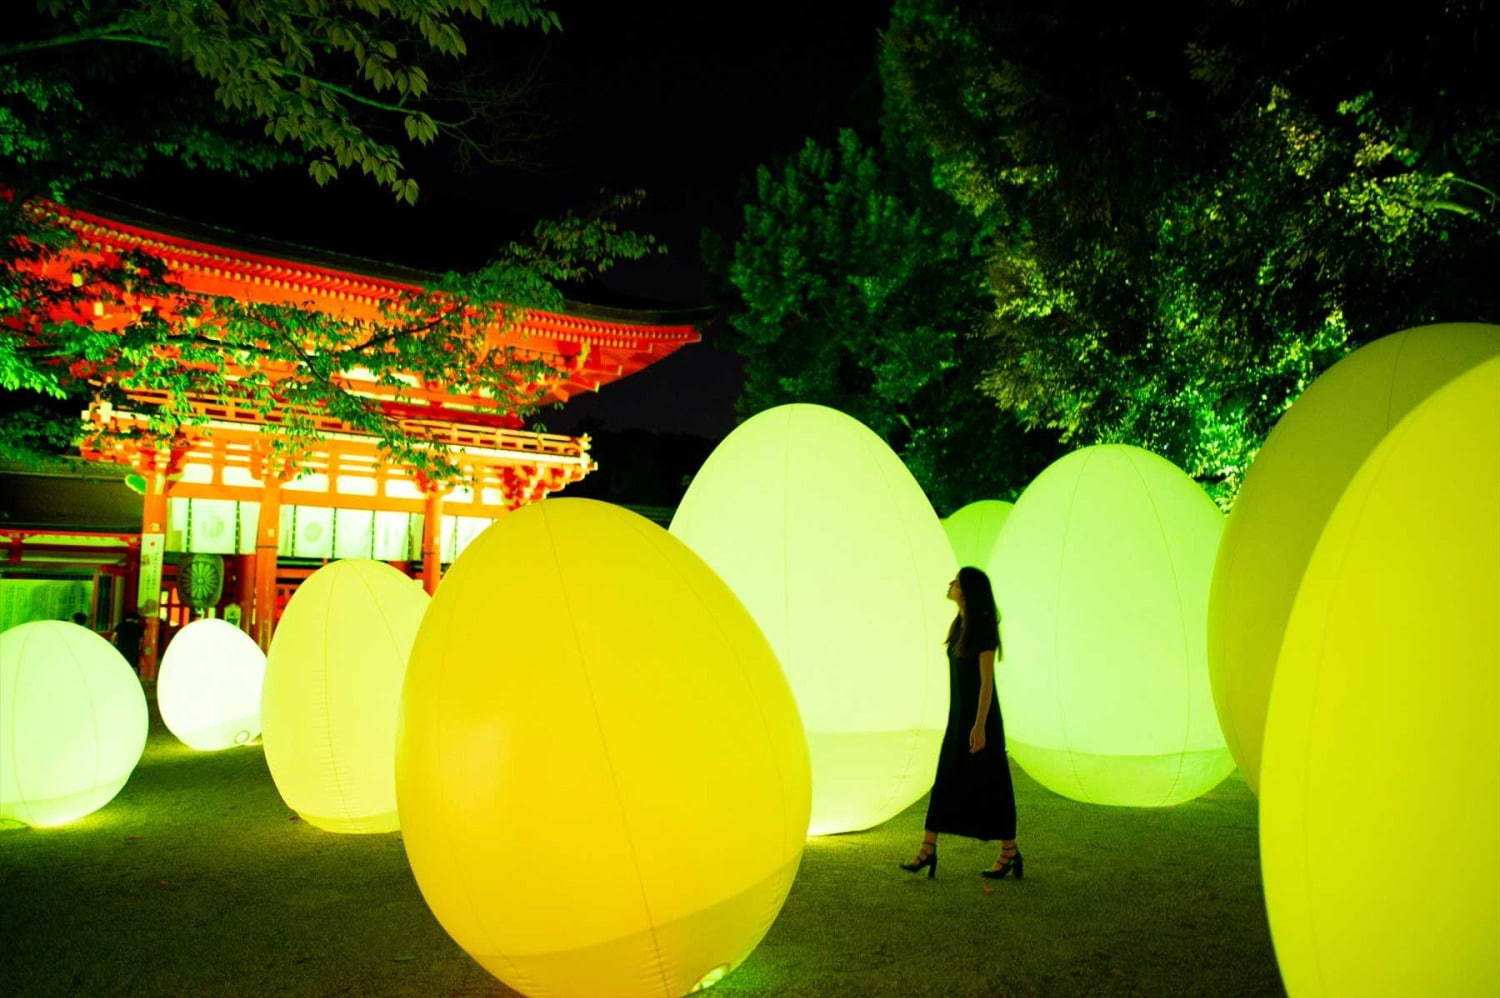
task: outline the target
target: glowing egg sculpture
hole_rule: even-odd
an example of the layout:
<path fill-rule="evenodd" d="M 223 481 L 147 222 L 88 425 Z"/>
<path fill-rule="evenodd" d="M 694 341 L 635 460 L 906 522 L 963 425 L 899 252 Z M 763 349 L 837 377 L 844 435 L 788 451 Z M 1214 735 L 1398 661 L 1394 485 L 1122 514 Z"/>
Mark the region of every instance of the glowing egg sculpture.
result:
<path fill-rule="evenodd" d="M 173 637 L 161 664 L 157 684 L 158 707 L 165 725 L 181 742 L 196 750 L 211 751 L 251 742 L 260 732 L 260 704 L 267 658 L 253 640 L 238 628 L 220 619 L 199 619 L 188 624 Z"/>
<path fill-rule="evenodd" d="M 1009 753 L 1030 775 L 1055 792 L 1084 802 L 1130 806 L 1168 806 L 1200 796 L 1234 769 L 1213 710 L 1204 652 L 1204 619 L 1210 576 L 1224 518 L 1202 488 L 1168 461 L 1135 446 L 1103 445 L 1080 449 L 1054 462 L 1021 494 L 994 548 L 991 573 L 1002 618 L 1003 657 L 996 670 Z"/>
<path fill-rule="evenodd" d="M 107 805 L 126 783 L 142 755 L 149 727 L 146 701 L 135 672 L 111 644 L 87 628 L 67 622 L 37 621 L 12 627 L 0 635 L 0 818 L 37 826 L 60 826 Z"/>
<path fill-rule="evenodd" d="M 328 564 L 307 577 L 290 600 L 277 627 L 269 650 L 261 709 L 265 758 L 276 786 L 286 804 L 308 822 L 327 831 L 350 833 L 386 832 L 398 829 L 394 773 L 394 751 L 401 686 L 411 645 L 430 599 L 415 581 L 390 566 L 377 561 L 352 559 Z"/>
<path fill-rule="evenodd" d="M 981 567 L 989 564 L 989 556 L 1003 525 L 1013 508 L 1013 504 L 999 500 L 980 500 L 966 505 L 943 520 L 942 524 L 959 565 Z"/>
<path fill-rule="evenodd" d="M 767 410 L 746 421 L 721 442 L 694 478 L 672 521 L 671 531 L 708 562 L 745 604 L 768 638 L 794 691 L 806 730 L 813 773 L 811 835 L 855 831 L 889 820 L 930 789 L 948 706 L 947 674 L 942 642 L 955 610 L 944 594 L 958 567 L 940 523 L 917 482 L 881 438 L 851 417 L 821 405 L 793 404 Z"/>
<path fill-rule="evenodd" d="M 1462 374 L 1412 410 L 1362 464 L 1334 509 L 1310 559 L 1293 606 L 1275 672 L 1264 737 L 1260 831 L 1266 900 L 1275 947 L 1288 992 L 1294 995 L 1401 994 L 1463 995 L 1500 993 L 1500 609 L 1500 358 Z M 1412 863 L 1408 876 L 1396 875 L 1402 863 Z"/>
<path fill-rule="evenodd" d="M 403 842 L 423 897 L 447 932 L 490 972 L 525 995 L 679 996 L 717 981 L 750 954 L 772 924 L 792 884 L 805 840 L 810 795 L 807 753 L 794 700 L 764 635 L 727 586 L 686 546 L 656 525 L 622 508 L 589 500 L 560 498 L 525 507 L 491 525 L 460 555 L 441 584 L 416 640 L 405 684 L 397 772 Z"/>
<path fill-rule="evenodd" d="M 1222 730 L 1244 778 L 1253 790 L 1259 788 L 1262 736 L 1278 651 L 1303 572 L 1331 511 L 1355 473 L 1394 424 L 1438 388 L 1500 352 L 1500 325 L 1447 324 L 1416 328 L 1382 338 L 1351 353 L 1318 378 L 1277 423 L 1249 469 L 1226 524 L 1212 581 L 1208 623 L 1210 675 Z"/>

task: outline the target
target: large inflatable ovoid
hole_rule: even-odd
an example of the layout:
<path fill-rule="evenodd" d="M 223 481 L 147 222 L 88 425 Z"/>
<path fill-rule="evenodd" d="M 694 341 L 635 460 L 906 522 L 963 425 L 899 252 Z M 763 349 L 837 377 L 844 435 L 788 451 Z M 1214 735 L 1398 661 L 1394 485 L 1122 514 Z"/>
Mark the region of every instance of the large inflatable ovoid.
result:
<path fill-rule="evenodd" d="M 981 500 L 967 504 L 941 521 L 959 565 L 984 568 L 989 562 L 989 557 L 1003 525 L 1013 508 L 1013 504 L 999 500 Z"/>
<path fill-rule="evenodd" d="M 765 632 L 794 691 L 806 730 L 813 771 L 812 835 L 856 831 L 884 822 L 910 805 L 930 788 L 947 713 L 947 674 L 942 642 L 955 609 L 944 597 L 957 566 L 939 521 L 918 484 L 885 442 L 858 421 L 827 407 L 795 403 L 770 409 L 747 420 L 718 445 L 693 480 L 674 516 L 671 529 L 728 583 Z"/>
<path fill-rule="evenodd" d="M 36 621 L 16 626 L 0 634 L 0 818 L 39 827 L 65 824 L 105 806 L 126 783 L 142 755 L 149 727 L 146 701 L 135 672 L 111 644 L 87 628 L 66 622 Z"/>
<path fill-rule="evenodd" d="M 1020 496 L 993 551 L 991 572 L 1001 615 L 1002 656 L 996 671 L 1009 753 L 1030 775 L 1055 792 L 1084 802 L 1132 806 L 1167 806 L 1200 796 L 1234 769 L 1213 710 L 1204 652 L 1204 620 L 1209 580 L 1224 517 L 1197 483 L 1165 459 L 1134 446 L 1103 445 L 1080 449 L 1054 462 Z"/>
<path fill-rule="evenodd" d="M 267 657 L 245 632 L 220 619 L 199 619 L 188 624 L 173 637 L 162 662 L 157 681 L 158 708 L 167 729 L 187 746 L 207 752 L 250 742 L 260 734 L 260 704 Z"/>
<path fill-rule="evenodd" d="M 1252 789 L 1259 789 L 1262 736 L 1278 650 L 1302 575 L 1330 513 L 1354 475 L 1393 425 L 1441 386 L 1493 356 L 1500 355 L 1500 325 L 1446 324 L 1411 329 L 1382 338 L 1355 351 L 1320 375 L 1277 423 L 1248 471 L 1228 519 L 1215 566 L 1208 617 L 1209 662 L 1215 703 L 1224 735 L 1244 778 Z"/>
<path fill-rule="evenodd" d="M 346 833 L 388 832 L 398 828 L 394 773 L 394 750 L 401 685 L 410 649 L 429 599 L 418 583 L 384 562 L 353 559 L 327 564 L 303 581 L 284 610 L 269 649 L 262 704 L 263 743 L 268 768 L 285 803 L 308 822 L 323 830 Z"/>
<path fill-rule="evenodd" d="M 1420 994 L 1459 995 L 1500 994 L 1500 547 L 1500 358 L 1460 376 L 1410 412 L 1363 463 L 1333 511 L 1303 575 L 1277 664 L 1265 730 L 1260 821 L 1263 878 L 1273 940 L 1287 990 L 1292 995 Z"/>
<path fill-rule="evenodd" d="M 796 706 L 767 641 L 730 589 L 678 539 L 630 511 L 588 499 L 558 499 L 527 506 L 502 518 L 471 543 L 445 576 L 417 637 L 405 683 L 397 772 L 403 841 L 421 893 L 445 930 L 492 974 L 527 996 L 678 996 L 714 983 L 745 959 L 772 925 L 792 884 L 805 840 L 810 794 L 807 754 Z"/>

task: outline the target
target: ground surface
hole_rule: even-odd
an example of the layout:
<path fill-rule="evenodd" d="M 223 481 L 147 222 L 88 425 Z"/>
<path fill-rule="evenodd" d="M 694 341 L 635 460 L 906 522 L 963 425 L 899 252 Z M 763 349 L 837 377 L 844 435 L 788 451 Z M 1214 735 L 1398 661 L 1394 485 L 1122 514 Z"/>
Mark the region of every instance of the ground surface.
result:
<path fill-rule="evenodd" d="M 65 829 L 0 829 L 0 988 L 10 995 L 510 995 L 446 936 L 416 891 L 398 835 L 329 835 L 294 819 L 275 791 L 258 745 L 209 754 L 190 752 L 155 723 L 145 756 L 124 791 L 107 807 Z M 913 877 L 895 868 L 919 841 L 925 799 L 875 831 L 811 840 L 786 906 L 761 947 L 713 993 L 753 995 L 1254 995 L 1282 993 L 1259 890 L 1255 799 L 1237 775 L 1197 801 L 1167 810 L 1099 808 L 1056 797 L 1015 769 L 1026 880 L 987 882 L 976 875 L 996 851 L 988 844 L 944 838 L 938 878 Z"/>

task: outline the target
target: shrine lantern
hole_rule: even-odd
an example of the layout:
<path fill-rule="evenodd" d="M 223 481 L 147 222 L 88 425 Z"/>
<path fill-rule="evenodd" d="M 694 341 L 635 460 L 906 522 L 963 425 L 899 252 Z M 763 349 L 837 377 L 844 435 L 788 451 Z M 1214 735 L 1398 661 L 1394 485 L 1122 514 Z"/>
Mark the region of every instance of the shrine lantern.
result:
<path fill-rule="evenodd" d="M 1322 529 L 1293 602 L 1276 667 L 1264 734 L 1259 827 L 1266 903 L 1276 954 L 1288 992 L 1294 995 L 1500 995 L 1500 542 L 1500 361 L 1497 357 L 1459 376 L 1410 410 L 1357 469 Z"/>
<path fill-rule="evenodd" d="M 752 613 L 774 648 L 802 712 L 813 769 L 812 835 L 864 830 L 894 817 L 930 789 L 948 709 L 948 679 L 942 642 L 955 611 L 944 595 L 957 567 L 945 533 L 919 485 L 890 448 L 876 434 L 851 417 L 824 406 L 796 404 L 766 410 L 743 423 L 718 445 L 694 478 L 672 520 L 671 531 L 713 567 Z"/>
<path fill-rule="evenodd" d="M 394 831 L 397 825 L 394 773 L 394 748 L 400 691 L 410 647 L 429 600 L 417 582 L 387 564 L 354 558 L 325 565 L 303 581 L 283 612 L 269 650 L 262 702 L 263 743 L 268 767 L 282 799 L 306 821 L 327 831 L 354 833 Z"/>
<path fill-rule="evenodd" d="M 1020 496 L 990 557 L 1004 648 L 995 670 L 1009 753 L 1033 778 L 1055 792 L 1085 802 L 1129 806 L 1166 806 L 1186 801 L 1208 791 L 1234 769 L 1213 709 L 1204 650 L 1204 619 L 1210 575 L 1224 519 L 1215 504 L 1193 480 L 1162 457 L 1129 445 L 1100 445 L 1077 450 L 1050 465 Z"/>
<path fill-rule="evenodd" d="M 746 958 L 769 929 L 791 887 L 805 841 L 810 794 L 808 761 L 795 703 L 765 637 L 728 587 L 678 539 L 628 510 L 591 500 L 561 498 L 523 507 L 493 524 L 458 557 L 439 588 L 417 636 L 406 678 L 396 768 L 403 842 L 419 888 L 443 928 L 488 971 L 527 996 L 680 996 L 716 982 Z"/>
<path fill-rule="evenodd" d="M 1379 339 L 1351 353 L 1315 380 L 1277 423 L 1251 465 L 1227 521 L 1214 572 L 1208 618 L 1208 650 L 1215 705 L 1228 744 L 1249 786 L 1259 789 L 1262 736 L 1277 657 L 1302 576 L 1328 518 L 1354 474 L 1395 424 L 1441 386 L 1500 352 L 1500 325 L 1446 324 L 1411 329 Z"/>
<path fill-rule="evenodd" d="M 149 727 L 146 701 L 135 672 L 111 644 L 84 626 L 58 621 L 36 621 L 15 626 L 0 634 L 0 820 L 13 820 L 37 827 L 65 824 L 105 806 L 124 786 L 142 755 Z"/>
<path fill-rule="evenodd" d="M 188 624 L 175 635 L 163 659 L 157 681 L 157 701 L 164 725 L 182 742 L 195 750 L 210 751 L 245 744 L 259 736 L 261 700 L 267 657 L 250 637 L 226 620 L 200 619 Z"/>

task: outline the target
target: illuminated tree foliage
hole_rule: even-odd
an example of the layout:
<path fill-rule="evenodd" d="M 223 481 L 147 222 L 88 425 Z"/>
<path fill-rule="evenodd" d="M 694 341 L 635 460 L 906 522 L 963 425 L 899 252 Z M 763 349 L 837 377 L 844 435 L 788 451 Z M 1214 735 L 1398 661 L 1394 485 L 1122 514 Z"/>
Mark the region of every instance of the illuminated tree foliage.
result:
<path fill-rule="evenodd" d="M 1357 18 L 1323 5 L 1270 0 L 1158 5 L 1108 19 L 1082 3 L 898 0 L 882 48 L 888 103 L 921 138 L 931 156 L 933 183 L 971 214 L 984 232 L 989 308 L 984 390 L 1028 425 L 1057 428 L 1069 442 L 1129 442 L 1155 449 L 1206 482 L 1227 502 L 1264 434 L 1310 379 L 1354 346 L 1400 328 L 1431 321 L 1496 319 L 1500 314 L 1500 109 L 1488 70 L 1496 58 L 1494 22 L 1480 2 L 1414 7 L 1398 18 Z"/>
<path fill-rule="evenodd" d="M 640 196 L 615 198 L 591 213 L 537 224 L 530 240 L 497 246 L 495 259 L 475 272 L 444 275 L 423 292 L 393 303 L 378 323 L 347 322 L 294 306 L 267 306 L 185 295 L 166 285 L 163 263 L 145 253 L 125 253 L 85 269 L 69 285 L 40 277 L 34 264 L 70 247 L 70 236 L 25 206 L 36 195 L 63 201 L 88 182 L 135 177 L 156 160 L 242 175 L 301 160 L 319 185 L 355 167 L 403 201 L 415 202 L 419 189 L 402 164 L 398 146 L 448 136 L 469 154 L 501 159 L 506 135 L 492 127 L 508 94 L 482 91 L 445 68 L 443 89 L 424 65 L 465 54 L 464 23 L 555 30 L 557 15 L 533 0 L 114 0 L 41 0 L 34 18 L 17 17 L 13 41 L 0 46 L 0 239 L 7 248 L 0 269 L 0 319 L 12 333 L 0 337 L 0 388 L 11 394 L 0 429 L 0 456 L 26 459 L 74 437 L 81 398 L 118 398 L 125 388 L 165 389 L 171 401 L 154 414 L 153 431 L 166 435 L 197 420 L 189 396 L 231 400 L 282 416 L 288 444 L 311 434 L 313 416 L 332 416 L 376 437 L 388 451 L 435 475 L 454 470 L 443 449 L 408 434 L 365 399 L 346 391 L 340 372 L 359 366 L 399 392 L 407 376 L 496 397 L 496 407 L 523 413 L 533 408 L 547 372 L 536 363 L 489 351 L 476 330 L 489 322 L 513 323 L 525 308 L 561 309 L 563 286 L 654 250 L 653 238 L 620 228 L 616 214 Z M 178 312 L 143 311 L 120 334 L 57 317 L 98 302 L 116 310 L 131 294 L 176 297 Z"/>
<path fill-rule="evenodd" d="M 971 332 L 983 317 L 986 301 L 974 220 L 923 185 L 896 158 L 845 129 L 830 148 L 810 141 L 776 171 L 764 166 L 756 172 L 756 196 L 744 208 L 745 228 L 720 266 L 738 299 L 725 342 L 745 359 L 745 386 L 737 407 L 744 417 L 788 401 L 832 406 L 859 419 L 892 445 L 942 514 L 983 496 L 1013 497 L 1015 489 L 1045 464 L 1049 440 L 1029 439 L 975 387 L 982 371 Z"/>

